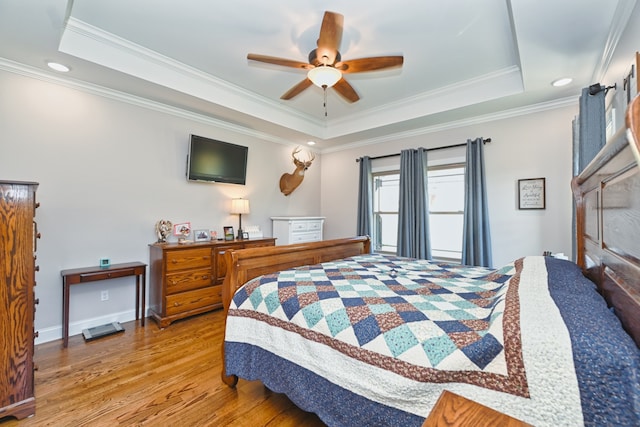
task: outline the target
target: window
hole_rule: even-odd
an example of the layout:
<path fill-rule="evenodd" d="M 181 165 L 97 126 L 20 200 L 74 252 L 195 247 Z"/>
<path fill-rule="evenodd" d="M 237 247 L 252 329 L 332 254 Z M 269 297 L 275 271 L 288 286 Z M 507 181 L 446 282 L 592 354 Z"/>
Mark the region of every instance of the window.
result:
<path fill-rule="evenodd" d="M 374 203 L 373 211 L 374 219 L 374 224 L 373 236 L 375 252 L 391 253 L 395 254 L 397 250 L 397 237 L 399 194 L 399 171 L 395 171 L 384 173 L 377 173 L 373 174 Z"/>
<path fill-rule="evenodd" d="M 428 178 L 430 235 L 432 255 L 433 259 L 460 262 L 461 260 L 464 202 L 464 164 L 450 164 L 429 167 Z M 373 239 L 375 251 L 385 253 L 397 253 L 397 235 L 399 195 L 399 171 L 396 171 L 373 173 L 374 205 L 373 211 L 374 219 Z"/>
<path fill-rule="evenodd" d="M 455 165 L 447 165 L 429 168 L 428 175 L 429 209 L 429 226 L 432 257 L 436 259 L 461 262 L 463 227 L 464 205 L 464 163 Z"/>

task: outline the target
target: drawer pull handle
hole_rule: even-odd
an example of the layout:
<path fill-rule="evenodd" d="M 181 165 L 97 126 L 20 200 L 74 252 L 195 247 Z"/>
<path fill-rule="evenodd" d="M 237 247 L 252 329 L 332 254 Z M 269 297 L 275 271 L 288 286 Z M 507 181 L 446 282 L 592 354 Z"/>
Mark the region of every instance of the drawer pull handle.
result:
<path fill-rule="evenodd" d="M 179 305 L 179 303 L 175 302 L 174 303 L 174 307 L 178 307 Z"/>
<path fill-rule="evenodd" d="M 171 280 L 171 284 L 174 285 L 178 284 L 177 283 L 177 281 L 173 280 Z"/>
<path fill-rule="evenodd" d="M 172 263 L 176 264 L 178 261 L 176 259 L 172 259 Z"/>

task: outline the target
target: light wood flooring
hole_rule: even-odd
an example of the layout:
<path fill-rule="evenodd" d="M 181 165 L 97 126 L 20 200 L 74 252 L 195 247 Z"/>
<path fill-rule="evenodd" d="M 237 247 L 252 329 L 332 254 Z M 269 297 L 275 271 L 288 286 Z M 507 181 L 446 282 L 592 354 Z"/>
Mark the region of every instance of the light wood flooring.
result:
<path fill-rule="evenodd" d="M 37 369 L 35 376 L 36 415 L 20 422 L 12 418 L 0 419 L 0 427 L 57 426 L 276 426 L 324 426 L 317 416 L 303 411 L 294 406 L 286 396 L 271 392 L 259 382 L 240 381 L 235 389 L 230 388 L 220 380 L 221 360 L 220 346 L 223 328 L 223 314 L 220 310 L 176 322 L 162 330 L 148 318 L 144 328 L 137 322 L 124 322 L 125 332 L 86 343 L 81 335 L 70 337 L 68 348 L 64 349 L 60 340 L 36 346 L 34 359 Z"/>

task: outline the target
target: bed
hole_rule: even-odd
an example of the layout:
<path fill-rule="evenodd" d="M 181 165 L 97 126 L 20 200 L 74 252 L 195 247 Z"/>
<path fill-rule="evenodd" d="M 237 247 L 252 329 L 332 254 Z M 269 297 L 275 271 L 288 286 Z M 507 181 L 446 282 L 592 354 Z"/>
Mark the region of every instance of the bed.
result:
<path fill-rule="evenodd" d="M 571 183 L 575 198 L 577 263 L 543 256 L 528 256 L 493 269 L 430 262 L 370 253 L 369 238 L 359 237 L 293 245 L 230 251 L 226 255 L 228 270 L 223 289 L 223 304 L 226 312 L 222 380 L 234 387 L 239 378 L 258 380 L 273 391 L 284 393 L 300 408 L 316 413 L 330 426 L 396 425 L 421 426 L 441 397 L 450 392 L 534 426 L 583 425 L 640 426 L 640 222 L 640 173 L 637 135 L 640 123 L 640 100 L 635 99 L 627 112 L 627 127 L 612 138 L 586 169 Z"/>

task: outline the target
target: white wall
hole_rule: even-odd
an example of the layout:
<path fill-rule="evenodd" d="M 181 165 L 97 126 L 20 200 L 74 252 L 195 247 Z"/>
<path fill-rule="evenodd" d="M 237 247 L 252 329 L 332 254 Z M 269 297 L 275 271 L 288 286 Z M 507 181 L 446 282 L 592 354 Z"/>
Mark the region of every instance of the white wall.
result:
<path fill-rule="evenodd" d="M 540 255 L 544 251 L 571 253 L 571 222 L 572 202 L 570 189 L 572 148 L 572 119 L 577 113 L 577 105 L 438 132 L 430 133 L 397 141 L 380 143 L 338 152 L 323 154 L 322 171 L 322 214 L 327 217 L 325 224 L 325 238 L 334 238 L 352 235 L 356 229 L 358 170 L 359 164 L 355 162 L 356 158 L 366 155 L 372 156 L 399 153 L 401 149 L 423 147 L 428 148 L 463 143 L 470 138 L 482 137 L 493 139 L 490 144 L 485 145 L 485 156 L 494 266 L 499 266 L 524 255 Z M 546 177 L 546 210 L 518 210 L 517 205 L 517 179 L 535 178 Z M 433 156 L 446 157 L 445 150 L 433 152 Z M 451 150 L 454 155 L 460 154 L 457 150 Z"/>
<path fill-rule="evenodd" d="M 213 229 L 221 235 L 223 226 L 231 225 L 237 230 L 238 216 L 228 214 L 231 198 L 244 197 L 250 200 L 251 213 L 243 216 L 243 226 L 259 225 L 267 237 L 271 235 L 271 215 L 319 215 L 320 168 L 322 156 L 317 156 L 300 187 L 288 197 L 281 194 L 278 185 L 280 175 L 295 168 L 291 160 L 292 146 L 265 141 L 208 124 L 205 118 L 186 119 L 37 79 L 0 71 L 0 179 L 40 182 L 37 199 L 41 204 L 36 217 L 42 238 L 38 243 L 37 260 L 41 270 L 36 276 L 36 296 L 41 300 L 36 312 L 35 326 L 40 334 L 39 342 L 60 338 L 62 318 L 62 288 L 60 270 L 97 265 L 101 257 L 110 258 L 112 263 L 139 261 L 148 263 L 148 244 L 156 240 L 154 225 L 160 218 L 176 222 L 191 221 L 193 229 Z M 185 175 L 189 133 L 224 140 L 249 147 L 247 185 L 187 183 Z M 81 333 L 81 329 L 114 321 L 125 321 L 134 319 L 135 283 L 133 277 L 73 286 L 71 290 L 71 334 Z M 99 292 L 104 289 L 110 290 L 110 301 L 101 302 Z"/>

